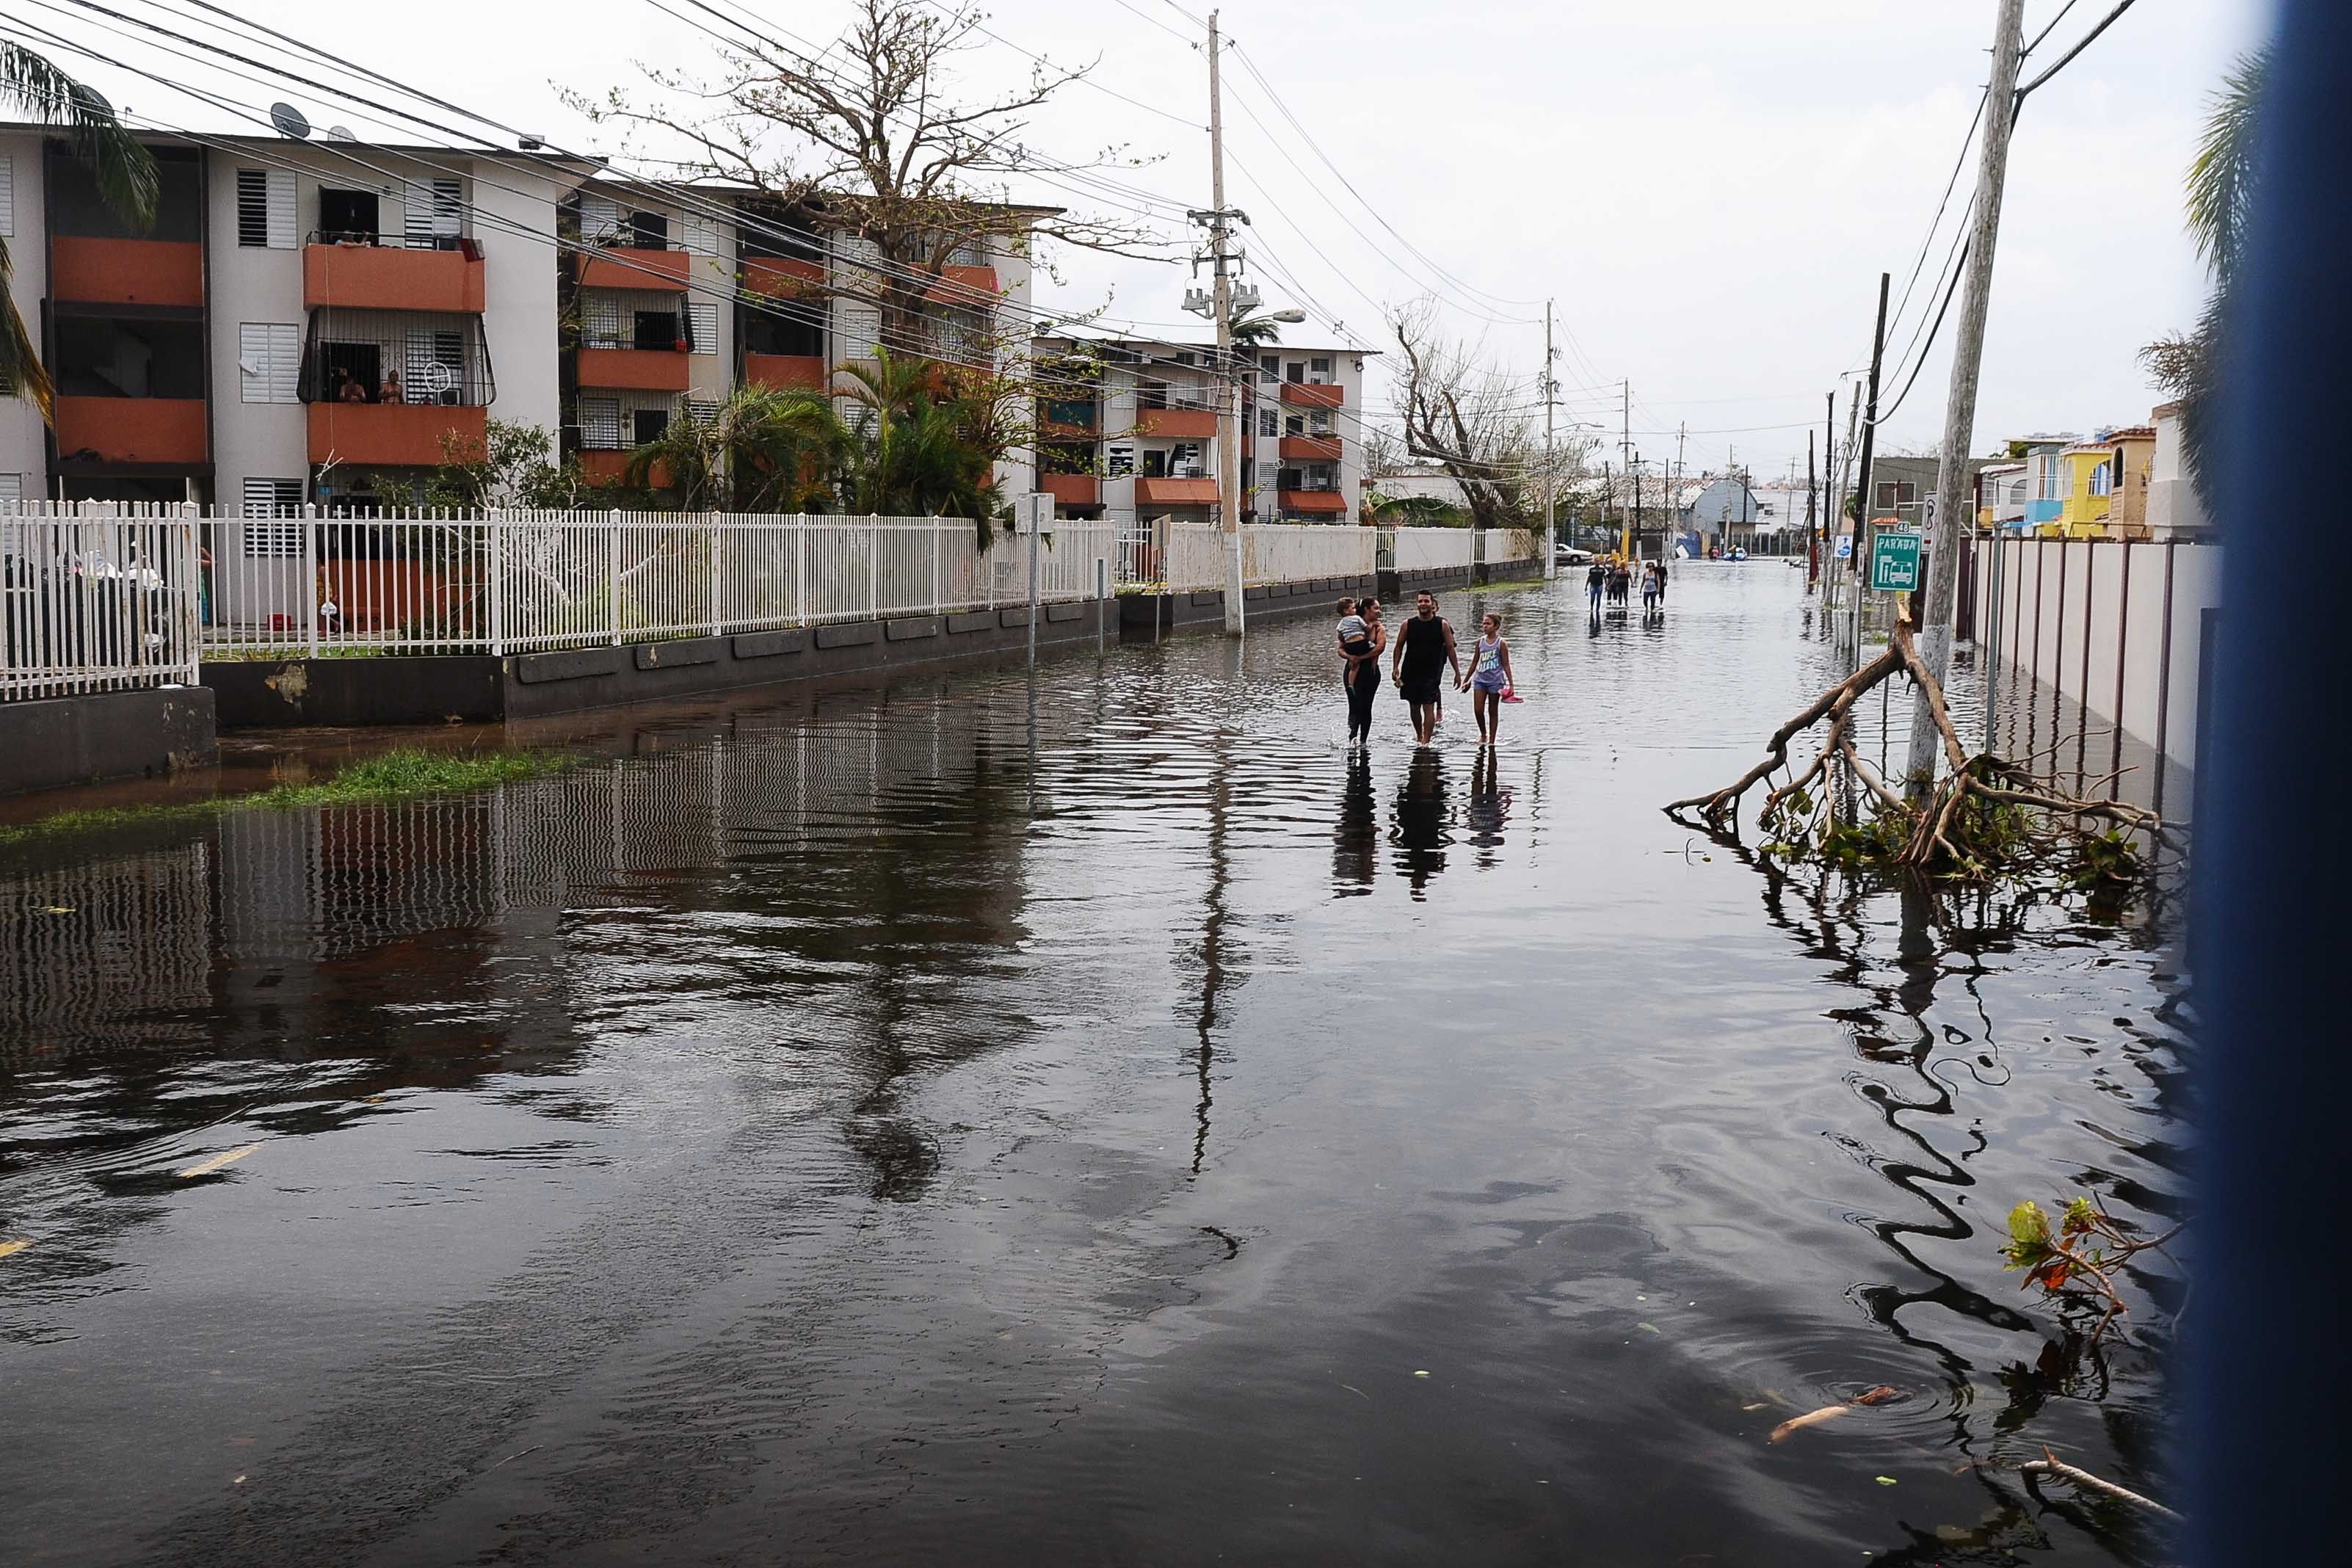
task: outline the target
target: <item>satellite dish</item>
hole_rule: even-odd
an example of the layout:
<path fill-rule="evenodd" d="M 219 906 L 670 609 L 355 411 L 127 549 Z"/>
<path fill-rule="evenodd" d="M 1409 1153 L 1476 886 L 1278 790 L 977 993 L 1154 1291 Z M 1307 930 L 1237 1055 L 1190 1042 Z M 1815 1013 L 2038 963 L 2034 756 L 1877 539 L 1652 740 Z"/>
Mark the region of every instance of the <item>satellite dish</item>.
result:
<path fill-rule="evenodd" d="M 291 139 L 307 140 L 311 133 L 311 128 L 306 117 L 294 106 L 281 101 L 273 104 L 269 110 L 270 121 L 280 133 Z"/>
<path fill-rule="evenodd" d="M 341 142 L 356 142 L 357 139 L 352 132 L 347 127 L 339 124 L 328 127 L 324 134 L 330 140 Z"/>

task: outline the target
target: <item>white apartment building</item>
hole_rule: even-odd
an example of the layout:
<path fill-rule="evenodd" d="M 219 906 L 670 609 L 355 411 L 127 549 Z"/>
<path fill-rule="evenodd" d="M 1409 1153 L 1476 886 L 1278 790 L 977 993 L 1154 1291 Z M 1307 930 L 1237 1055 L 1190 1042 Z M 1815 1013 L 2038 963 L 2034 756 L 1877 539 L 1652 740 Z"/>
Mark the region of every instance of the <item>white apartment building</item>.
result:
<path fill-rule="evenodd" d="M 308 505 L 354 510 L 404 503 L 448 452 L 479 442 L 489 418 L 547 430 L 597 479 L 618 476 L 625 449 L 744 381 L 825 389 L 838 366 L 872 354 L 880 315 L 838 291 L 853 274 L 878 265 L 861 243 L 756 212 L 745 192 L 601 182 L 584 163 L 553 155 L 265 137 L 148 137 L 162 179 L 156 222 L 135 234 L 112 216 L 52 127 L 0 124 L 0 228 L 14 261 L 13 294 L 58 386 L 52 428 L 22 399 L 0 399 L 0 497 L 209 501 L 279 518 Z M 930 351 L 940 357 L 1025 353 L 1030 271 L 1023 239 L 1030 209 L 1003 208 L 1005 236 L 967 247 L 930 294 L 940 314 Z M 276 552 L 292 531 L 280 525 L 215 538 L 215 548 Z M 1030 489 L 1033 467 L 1024 453 L 999 466 L 1006 493 Z"/>
<path fill-rule="evenodd" d="M 1040 336 L 1033 348 L 1039 376 L 1048 388 L 1037 411 L 1039 487 L 1053 494 L 1065 515 L 1109 519 L 1138 531 L 1154 521 L 1207 521 L 1218 510 L 1220 376 L 1213 345 Z M 1241 453 L 1244 515 L 1256 521 L 1352 521 L 1363 477 L 1362 425 L 1363 351 L 1271 346 L 1245 351 Z"/>

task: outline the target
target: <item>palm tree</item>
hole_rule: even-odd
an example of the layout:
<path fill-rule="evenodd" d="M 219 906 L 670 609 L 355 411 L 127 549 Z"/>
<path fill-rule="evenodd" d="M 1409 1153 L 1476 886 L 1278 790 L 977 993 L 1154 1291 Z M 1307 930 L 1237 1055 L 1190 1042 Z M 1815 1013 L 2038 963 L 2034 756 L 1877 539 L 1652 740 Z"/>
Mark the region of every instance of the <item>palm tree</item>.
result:
<path fill-rule="evenodd" d="M 809 393 L 748 385 L 734 392 L 709 419 L 674 418 L 662 436 L 633 450 L 623 480 L 634 488 L 674 490 L 684 510 L 725 510 L 758 512 L 798 512 L 826 510 L 835 498 L 837 479 L 850 458 L 850 437 L 826 400 Z"/>
<path fill-rule="evenodd" d="M 1230 322 L 1231 339 L 1238 351 L 1280 342 L 1280 325 L 1275 314 L 1256 307 L 1234 314 Z"/>
<path fill-rule="evenodd" d="M 2188 178 L 2188 220 L 2199 254 L 2213 277 L 2213 289 L 2195 330 L 2151 343 L 2140 353 L 2158 383 L 2180 402 L 2184 452 L 2193 479 L 2210 514 L 2220 515 L 2216 501 L 2221 399 L 2227 377 L 2227 326 L 2259 184 L 2258 147 L 2260 111 L 2271 71 L 2272 51 L 2266 47 L 2242 57 L 2216 93 Z"/>
<path fill-rule="evenodd" d="M 157 171 L 149 151 L 121 123 L 104 99 L 39 55 L 17 44 L 0 39 L 0 100 L 21 108 L 35 121 L 63 125 L 76 156 L 91 169 L 102 201 L 128 224 L 143 230 L 152 223 L 159 190 Z M 11 266 L 5 239 L 0 239 L 0 395 L 22 396 L 39 408 L 46 422 L 52 416 L 53 383 L 9 289 Z"/>
<path fill-rule="evenodd" d="M 993 413 L 983 399 L 938 393 L 940 383 L 929 363 L 878 349 L 873 361 L 843 367 L 846 395 L 860 406 L 846 488 L 851 510 L 868 514 L 961 516 L 975 521 L 985 546 L 995 500 L 992 456 L 988 437 Z"/>

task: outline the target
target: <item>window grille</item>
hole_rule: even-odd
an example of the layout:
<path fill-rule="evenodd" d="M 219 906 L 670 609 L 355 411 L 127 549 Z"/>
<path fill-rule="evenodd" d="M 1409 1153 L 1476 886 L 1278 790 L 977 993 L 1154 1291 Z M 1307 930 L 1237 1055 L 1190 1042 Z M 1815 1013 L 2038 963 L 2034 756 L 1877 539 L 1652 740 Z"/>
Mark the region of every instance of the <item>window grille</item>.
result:
<path fill-rule="evenodd" d="M 717 399 L 689 397 L 684 402 L 688 418 L 695 424 L 705 426 L 714 425 L 719 416 L 720 405 Z"/>
<path fill-rule="evenodd" d="M 713 257 L 718 255 L 719 247 L 719 234 L 718 219 L 706 215 L 688 213 L 683 216 L 681 229 L 682 249 L 696 255 Z"/>
<path fill-rule="evenodd" d="M 617 398 L 584 398 L 580 399 L 579 411 L 583 447 L 595 450 L 617 450 L 623 446 L 620 407 Z"/>
<path fill-rule="evenodd" d="M 1258 435 L 1264 438 L 1274 438 L 1279 436 L 1280 416 L 1274 407 L 1261 407 L 1258 412 Z"/>
<path fill-rule="evenodd" d="M 1329 357 L 1311 358 L 1308 363 L 1308 374 L 1310 378 L 1319 383 L 1328 383 L 1332 373 L 1333 362 Z"/>
<path fill-rule="evenodd" d="M 1280 383 L 1280 356 L 1269 354 L 1260 357 L 1258 363 L 1258 379 L 1261 384 L 1275 384 Z"/>
<path fill-rule="evenodd" d="M 1106 475 L 1112 478 L 1131 477 L 1135 471 L 1135 447 L 1129 443 L 1116 443 L 1109 446 L 1107 450 Z"/>
<path fill-rule="evenodd" d="M 12 154 L 0 153 L 0 237 L 14 237 L 13 214 L 14 167 Z"/>

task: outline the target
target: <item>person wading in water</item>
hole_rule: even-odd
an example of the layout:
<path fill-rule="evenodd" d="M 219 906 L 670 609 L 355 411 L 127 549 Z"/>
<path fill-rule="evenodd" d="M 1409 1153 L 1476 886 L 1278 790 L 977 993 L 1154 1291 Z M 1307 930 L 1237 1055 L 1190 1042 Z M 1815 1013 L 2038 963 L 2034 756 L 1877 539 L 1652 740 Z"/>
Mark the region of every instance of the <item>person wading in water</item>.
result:
<path fill-rule="evenodd" d="M 1442 714 L 1442 682 L 1446 666 L 1458 682 L 1463 675 L 1451 625 L 1437 615 L 1436 597 L 1426 590 L 1416 595 L 1416 615 L 1405 622 L 1395 637 L 1391 675 L 1410 710 L 1418 744 L 1428 745 Z"/>

